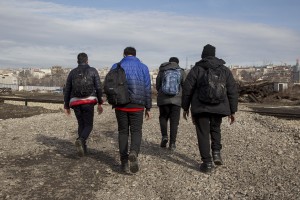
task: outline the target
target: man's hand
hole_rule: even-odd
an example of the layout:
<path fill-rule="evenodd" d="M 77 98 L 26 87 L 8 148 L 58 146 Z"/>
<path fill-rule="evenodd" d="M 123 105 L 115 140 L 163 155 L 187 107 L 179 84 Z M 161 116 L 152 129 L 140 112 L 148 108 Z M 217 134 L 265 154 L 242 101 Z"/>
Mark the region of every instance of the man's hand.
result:
<path fill-rule="evenodd" d="M 148 120 L 151 118 L 150 111 L 147 111 L 146 109 L 145 114 L 145 119 Z"/>
<path fill-rule="evenodd" d="M 183 117 L 186 121 L 187 120 L 189 115 L 189 111 L 187 110 L 188 111 L 183 111 Z"/>
<path fill-rule="evenodd" d="M 70 116 L 71 112 L 70 109 L 64 109 L 65 114 L 68 116 Z"/>
<path fill-rule="evenodd" d="M 228 120 L 231 126 L 235 121 L 235 114 L 232 114 L 228 116 Z"/>
<path fill-rule="evenodd" d="M 103 110 L 102 105 L 100 104 L 98 104 L 97 110 L 99 115 L 102 114 Z"/>

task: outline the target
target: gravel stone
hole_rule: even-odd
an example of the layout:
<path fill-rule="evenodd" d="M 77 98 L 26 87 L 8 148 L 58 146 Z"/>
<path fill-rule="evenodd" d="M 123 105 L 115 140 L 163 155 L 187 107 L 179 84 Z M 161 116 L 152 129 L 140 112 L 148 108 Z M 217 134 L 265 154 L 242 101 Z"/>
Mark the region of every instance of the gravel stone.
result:
<path fill-rule="evenodd" d="M 94 128 L 87 143 L 89 154 L 85 157 L 77 156 L 74 144 L 76 138 L 77 125 L 74 113 L 68 118 L 62 111 L 62 105 L 34 105 L 57 111 L 53 113 L 46 113 L 25 118 L 8 119 L 0 121 L 0 199 L 87 199 L 92 200 L 105 199 L 148 199 L 160 200 L 179 199 L 282 199 L 299 199 L 300 189 L 299 171 L 300 167 L 299 145 L 300 138 L 299 131 L 300 127 L 299 120 L 288 120 L 241 111 L 236 113 L 237 122 L 230 126 L 225 117 L 222 126 L 222 141 L 223 145 L 222 154 L 225 165 L 219 166 L 209 175 L 199 172 L 199 166 L 201 161 L 198 149 L 195 128 L 190 118 L 188 121 L 181 119 L 178 132 L 177 147 L 175 153 L 159 147 L 161 139 L 157 107 L 151 110 L 152 119 L 143 122 L 143 138 L 140 154 L 138 158 L 141 170 L 135 174 L 125 174 L 121 172 L 119 159 L 118 144 L 117 124 L 114 112 L 109 105 L 104 105 L 104 112 L 100 115 L 95 115 Z M 241 110 L 249 110 L 245 105 L 240 105 Z"/>

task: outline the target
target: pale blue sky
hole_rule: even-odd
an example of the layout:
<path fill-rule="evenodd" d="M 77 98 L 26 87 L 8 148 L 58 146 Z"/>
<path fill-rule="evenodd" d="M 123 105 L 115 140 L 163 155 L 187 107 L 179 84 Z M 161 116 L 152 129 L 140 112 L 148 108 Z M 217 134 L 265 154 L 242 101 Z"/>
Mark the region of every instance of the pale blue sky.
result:
<path fill-rule="evenodd" d="M 296 59 L 300 57 L 300 1 L 296 0 L 170 0 L 121 0 L 68 0 L 12 0 L 8 1 L 0 0 L 0 24 L 1 28 L 0 41 L 0 67 L 50 67 L 54 65 L 76 66 L 76 55 L 81 52 L 86 52 L 89 56 L 90 64 L 97 68 L 108 67 L 121 59 L 123 49 L 127 46 L 134 46 L 137 50 L 137 57 L 151 68 L 156 68 L 172 56 L 178 56 L 181 66 L 185 68 L 199 60 L 204 45 L 209 43 L 217 47 L 217 57 L 223 58 L 229 65 L 260 65 L 269 63 L 280 64 L 284 63 L 295 64 Z"/>
<path fill-rule="evenodd" d="M 86 1 L 78 0 L 42 0 L 45 2 L 52 2 L 65 5 L 72 6 L 93 8 L 102 9 L 106 9 L 118 11 L 126 11 L 130 12 L 139 11 L 150 11 L 171 12 L 180 15 L 199 16 L 213 18 L 219 18 L 267 24 L 282 27 L 291 27 L 300 30 L 299 20 L 300 18 L 300 0 L 150 0 L 152 1 L 144 0 L 128 0 L 124 1 L 116 0 L 84 0 Z"/>

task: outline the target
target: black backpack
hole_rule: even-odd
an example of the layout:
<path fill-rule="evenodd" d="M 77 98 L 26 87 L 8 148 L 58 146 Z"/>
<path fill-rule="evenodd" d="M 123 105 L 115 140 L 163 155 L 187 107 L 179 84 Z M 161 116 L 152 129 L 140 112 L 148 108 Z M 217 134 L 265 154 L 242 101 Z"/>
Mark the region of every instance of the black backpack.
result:
<path fill-rule="evenodd" d="M 117 63 L 117 67 L 114 69 L 110 70 L 108 74 L 106 75 L 104 83 L 104 92 L 106 95 L 107 100 L 109 104 L 116 106 L 117 105 L 123 105 L 129 103 L 130 101 L 126 76 L 124 69 L 121 67 L 120 63 Z"/>
<path fill-rule="evenodd" d="M 218 104 L 222 102 L 224 102 L 227 97 L 226 80 L 226 75 L 225 70 L 221 68 L 223 67 L 211 68 L 212 67 L 205 69 L 205 72 L 203 76 L 200 81 L 200 83 L 198 87 L 198 99 L 202 102 L 209 104 Z"/>
<path fill-rule="evenodd" d="M 75 97 L 79 97 L 79 98 L 83 97 L 87 97 L 91 95 L 94 91 L 94 84 L 93 77 L 89 76 L 88 73 L 88 69 L 90 68 L 83 68 L 85 69 L 80 68 L 76 68 L 74 74 L 72 81 L 72 92 L 74 96 Z"/>

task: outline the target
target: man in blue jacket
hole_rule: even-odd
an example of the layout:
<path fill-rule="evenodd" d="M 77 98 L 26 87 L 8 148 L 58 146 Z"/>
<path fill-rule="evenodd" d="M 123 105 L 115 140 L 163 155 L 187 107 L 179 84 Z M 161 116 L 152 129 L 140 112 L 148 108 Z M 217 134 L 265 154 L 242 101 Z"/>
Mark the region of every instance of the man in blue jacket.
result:
<path fill-rule="evenodd" d="M 120 106 L 115 106 L 115 112 L 118 124 L 118 128 L 119 136 L 118 136 L 121 165 L 122 171 L 127 173 L 129 169 L 128 159 L 130 162 L 130 170 L 133 174 L 139 171 L 138 156 L 140 149 L 141 142 L 142 136 L 142 128 L 144 112 L 145 109 L 145 118 L 148 120 L 150 117 L 150 110 L 152 105 L 151 92 L 151 84 L 149 71 L 148 67 L 139 60 L 136 56 L 136 49 L 132 47 L 128 47 L 124 49 L 123 59 L 120 62 L 121 67 L 124 69 L 126 76 L 128 86 L 128 90 L 130 99 L 130 103 Z M 128 146 L 129 132 L 131 136 L 130 148 L 128 150 Z M 117 63 L 112 66 L 112 70 L 117 67 Z"/>

